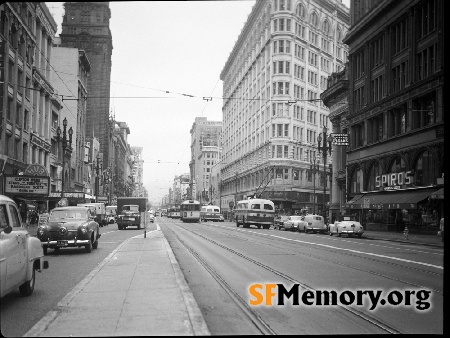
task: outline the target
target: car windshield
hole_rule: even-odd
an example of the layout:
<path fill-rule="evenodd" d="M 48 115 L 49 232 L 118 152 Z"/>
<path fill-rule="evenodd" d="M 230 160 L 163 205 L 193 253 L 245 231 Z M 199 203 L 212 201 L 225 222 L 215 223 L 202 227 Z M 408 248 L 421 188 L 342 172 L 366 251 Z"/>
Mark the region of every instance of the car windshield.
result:
<path fill-rule="evenodd" d="M 49 221 L 56 221 L 68 219 L 79 219 L 77 220 L 86 219 L 87 217 L 87 211 L 85 210 L 55 210 L 51 212 L 49 217 Z"/>
<path fill-rule="evenodd" d="M 291 216 L 291 220 L 298 221 L 298 220 L 302 220 L 302 216 Z"/>

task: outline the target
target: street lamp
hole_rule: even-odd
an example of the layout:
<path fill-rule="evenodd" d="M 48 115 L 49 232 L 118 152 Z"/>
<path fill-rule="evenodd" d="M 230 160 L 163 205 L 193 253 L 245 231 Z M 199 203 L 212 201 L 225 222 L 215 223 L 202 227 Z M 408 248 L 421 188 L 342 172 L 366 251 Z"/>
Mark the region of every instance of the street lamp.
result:
<path fill-rule="evenodd" d="M 332 143 L 332 138 L 331 134 L 327 136 L 327 129 L 325 125 L 324 124 L 322 134 L 319 134 L 317 139 L 318 141 L 318 148 L 319 152 L 322 152 L 324 168 L 324 181 L 323 202 L 323 214 L 324 220 L 326 217 L 325 205 L 326 189 L 326 183 L 327 179 L 326 175 L 327 175 L 326 167 L 327 153 L 331 155 Z M 322 140 L 323 142 L 321 146 L 321 144 Z"/>
<path fill-rule="evenodd" d="M 310 163 L 310 169 L 312 173 L 313 177 L 313 187 L 314 191 L 313 196 L 313 212 L 311 213 L 315 214 L 315 178 L 316 172 L 320 171 L 319 170 L 319 166 L 318 161 L 316 157 L 312 158 L 311 156 Z"/>
<path fill-rule="evenodd" d="M 68 130 L 69 139 L 67 139 L 67 130 L 66 132 L 67 124 L 67 119 L 65 118 L 64 117 L 63 124 L 62 139 L 61 136 L 61 129 L 59 125 L 56 131 L 57 134 L 56 139 L 58 143 L 58 145 L 61 140 L 62 142 L 62 151 L 63 149 L 62 159 L 63 163 L 62 168 L 62 181 L 61 194 L 61 198 L 65 197 L 64 196 L 64 188 L 65 174 L 64 176 L 65 170 L 65 159 L 66 149 L 67 147 L 71 148 L 73 130 L 71 126 Z"/>
<path fill-rule="evenodd" d="M 96 158 L 97 160 L 95 165 L 95 160 L 93 168 L 96 172 L 95 188 L 96 192 L 95 199 L 96 203 L 98 202 L 99 186 L 99 173 L 102 169 L 102 167 L 100 163 L 100 157 L 98 153 Z"/>

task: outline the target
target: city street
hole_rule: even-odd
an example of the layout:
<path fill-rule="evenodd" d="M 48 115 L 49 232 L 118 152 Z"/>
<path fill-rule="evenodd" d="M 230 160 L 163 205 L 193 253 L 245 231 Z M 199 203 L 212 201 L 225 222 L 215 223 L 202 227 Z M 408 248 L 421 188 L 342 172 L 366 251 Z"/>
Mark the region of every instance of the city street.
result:
<path fill-rule="evenodd" d="M 275 230 L 236 227 L 235 223 L 227 222 L 184 223 L 180 220 L 157 216 L 155 223 L 148 225 L 147 231 L 161 229 L 169 243 L 212 335 L 289 334 L 443 333 L 443 247 L 377 240 L 364 237 L 360 238 L 334 237 L 323 234 L 308 234 Z M 1 304 L 1 327 L 3 336 L 22 336 L 48 313 L 100 264 L 116 248 L 126 240 L 142 234 L 143 230 L 130 229 L 119 231 L 115 223 L 102 228 L 99 247 L 90 254 L 85 253 L 83 249 L 65 249 L 56 254 L 51 249 L 47 257 L 51 267 L 37 276 L 35 292 L 29 297 L 21 297 L 18 290 L 3 298 Z M 327 305 L 316 302 L 309 305 L 304 294 L 308 291 L 335 291 L 339 295 L 346 291 L 347 300 L 359 290 L 383 292 L 376 302 L 367 295 L 362 297 L 364 304 Z M 298 285 L 299 305 L 293 303 L 293 298 L 284 297 L 285 305 L 279 305 L 278 295 L 272 296 L 272 305 L 264 305 L 267 300 L 265 288 L 254 288 L 252 293 L 248 290 L 252 284 L 282 284 L 288 292 L 293 285 Z M 258 300 L 259 295 L 262 305 L 252 306 L 249 302 Z M 408 292 L 410 304 L 405 304 Z M 388 300 L 386 305 L 382 306 L 382 299 Z M 428 310 L 418 310 L 428 305 Z M 277 294 L 277 289 L 273 287 L 272 292 Z M 30 233 L 35 232 L 35 228 L 30 228 Z"/>
<path fill-rule="evenodd" d="M 180 264 L 191 289 L 213 334 L 253 334 L 264 333 L 287 334 L 352 334 L 375 333 L 443 333 L 443 249 L 410 244 L 372 240 L 365 238 L 339 238 L 321 234 L 294 233 L 275 230 L 263 230 L 252 227 L 245 229 L 239 228 L 233 223 L 183 223 L 178 220 L 164 218 L 158 223 L 169 241 Z M 306 305 L 295 305 L 249 306 L 249 300 L 254 298 L 247 290 L 252 283 L 283 283 L 288 291 L 292 284 L 300 284 L 300 290 L 326 290 L 331 291 L 382 290 L 384 299 L 389 292 L 396 295 L 407 290 L 430 290 L 430 308 L 426 311 L 416 310 L 416 299 L 412 297 L 411 306 L 378 305 L 375 310 L 368 310 L 366 305 L 349 307 Z"/>

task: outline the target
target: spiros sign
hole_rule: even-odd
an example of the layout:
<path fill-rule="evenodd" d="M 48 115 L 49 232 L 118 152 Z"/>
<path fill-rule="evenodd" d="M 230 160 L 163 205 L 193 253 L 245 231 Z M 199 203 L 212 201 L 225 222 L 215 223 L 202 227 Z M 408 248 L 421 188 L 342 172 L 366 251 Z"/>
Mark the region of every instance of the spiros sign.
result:
<path fill-rule="evenodd" d="M 413 184 L 413 175 L 411 171 L 405 171 L 407 172 L 392 173 L 381 175 L 375 177 L 375 187 L 379 188 L 380 187 L 384 187 L 384 190 L 395 190 L 399 189 L 404 185 L 409 185 Z"/>

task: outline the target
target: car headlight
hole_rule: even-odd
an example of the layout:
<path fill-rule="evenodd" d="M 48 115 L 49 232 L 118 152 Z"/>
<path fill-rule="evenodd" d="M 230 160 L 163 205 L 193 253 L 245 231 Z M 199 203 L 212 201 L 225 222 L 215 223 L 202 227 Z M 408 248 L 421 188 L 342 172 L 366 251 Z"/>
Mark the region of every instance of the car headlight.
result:
<path fill-rule="evenodd" d="M 39 226 L 38 230 L 37 231 L 38 235 L 43 235 L 46 230 L 47 230 L 47 226 L 43 225 L 45 226 Z"/>
<path fill-rule="evenodd" d="M 80 230 L 82 234 L 86 234 L 88 231 L 87 227 L 86 226 L 82 226 L 81 225 Z"/>

